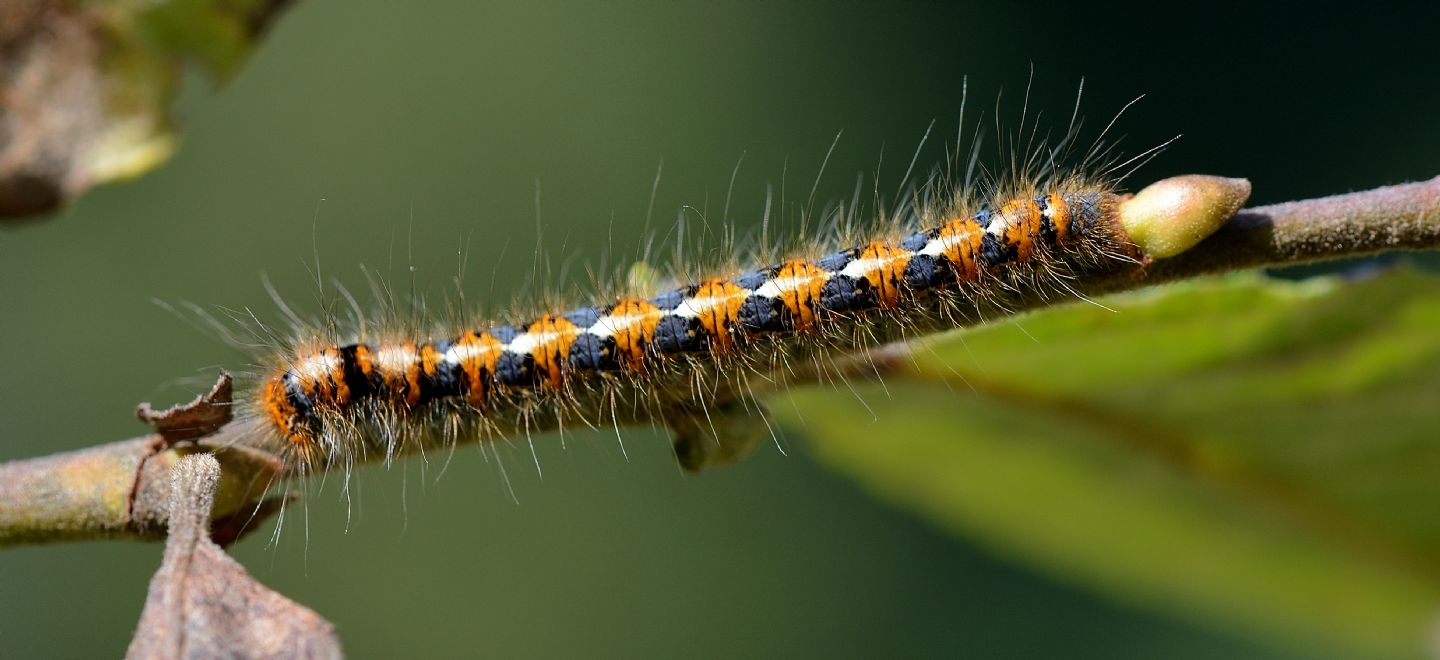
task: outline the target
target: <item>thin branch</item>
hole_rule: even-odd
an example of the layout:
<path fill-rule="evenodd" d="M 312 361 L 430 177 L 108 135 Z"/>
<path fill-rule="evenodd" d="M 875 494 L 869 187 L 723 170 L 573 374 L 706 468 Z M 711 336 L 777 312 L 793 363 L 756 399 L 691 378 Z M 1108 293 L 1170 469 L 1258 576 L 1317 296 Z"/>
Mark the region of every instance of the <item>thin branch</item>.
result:
<path fill-rule="evenodd" d="M 1136 284 L 1142 286 L 1210 274 L 1264 266 L 1283 266 L 1366 256 L 1395 250 L 1428 250 L 1440 247 L 1440 176 L 1427 181 L 1384 187 L 1367 191 L 1245 209 L 1212 236 L 1187 252 L 1154 264 Z"/>
<path fill-rule="evenodd" d="M 214 451 L 224 467 L 216 513 L 223 531 L 226 521 L 254 524 L 270 506 L 262 503 L 265 489 L 282 469 L 276 457 L 237 445 L 238 427 L 233 423 L 191 448 L 172 447 L 155 435 L 58 455 L 0 464 L 0 546 L 51 541 L 123 537 L 156 540 L 162 538 L 169 470 L 186 452 Z M 1356 257 L 1397 250 L 1440 249 L 1440 176 L 1429 181 L 1385 187 L 1363 192 L 1243 210 L 1210 237 L 1179 255 L 1092 275 L 1075 284 L 1076 292 L 1089 296 L 1128 290 L 1215 273 Z M 907 360 L 905 346 L 890 344 L 853 358 L 848 366 L 859 376 Z M 986 315 L 986 321 L 1066 301 L 1032 292 L 1006 302 L 1006 309 Z M 826 374 L 795 371 L 786 381 L 792 383 L 825 378 Z M 614 424 L 651 424 L 650 417 L 618 415 Z M 531 432 L 549 431 L 554 425 L 532 420 Z"/>
<path fill-rule="evenodd" d="M 265 452 L 238 446 L 225 446 L 222 439 L 178 447 L 170 446 L 157 434 L 70 452 L 0 464 L 0 546 L 59 541 L 116 538 L 164 540 L 169 511 L 170 471 L 184 455 L 213 452 L 223 467 L 223 478 L 215 508 L 214 538 L 221 543 L 231 541 L 250 529 L 245 524 L 253 518 L 262 519 L 279 501 L 264 499 L 265 493 L 284 467 L 279 459 Z"/>

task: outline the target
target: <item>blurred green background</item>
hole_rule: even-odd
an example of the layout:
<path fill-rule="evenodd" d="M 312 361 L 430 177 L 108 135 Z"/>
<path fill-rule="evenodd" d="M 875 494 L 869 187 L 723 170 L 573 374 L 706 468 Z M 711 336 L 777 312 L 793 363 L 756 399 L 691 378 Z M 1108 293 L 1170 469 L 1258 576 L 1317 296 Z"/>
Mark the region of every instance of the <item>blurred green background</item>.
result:
<path fill-rule="evenodd" d="M 152 304 L 151 299 L 273 310 L 258 279 L 263 271 L 298 308 L 311 301 L 315 244 L 325 273 L 362 288 L 361 265 L 402 281 L 413 262 L 418 286 L 433 297 L 446 293 L 461 251 L 468 255 L 467 296 L 505 303 L 531 278 L 539 182 L 544 254 L 576 284 L 612 243 L 622 255 L 669 229 L 682 204 L 706 210 L 715 224 L 738 160 L 730 217 L 744 231 L 758 226 L 768 185 L 792 202 L 807 195 L 833 137 L 843 131 L 816 197 L 848 199 L 860 174 L 892 191 L 929 122 L 950 138 L 968 74 L 972 116 L 996 113 L 1013 122 L 1032 67 L 1031 104 L 1061 123 L 1084 76 L 1084 111 L 1093 127 L 1140 93 L 1147 95 L 1119 125 L 1131 153 L 1184 133 L 1131 184 L 1189 171 L 1250 177 L 1263 204 L 1440 175 L 1440 54 L 1417 30 L 1440 19 L 1436 6 L 1142 7 L 816 3 L 357 3 L 305 0 L 285 15 L 239 76 L 221 90 L 193 79 L 179 103 L 185 139 L 174 160 L 138 181 L 96 189 L 56 219 L 0 232 L 0 412 L 8 428 L 0 459 L 38 455 L 141 433 L 130 411 L 139 400 L 167 403 L 190 397 L 219 366 L 242 367 L 243 358 Z M 872 499 L 855 484 L 816 465 L 802 433 L 734 468 L 689 477 L 678 472 L 662 433 L 633 430 L 624 437 L 629 460 L 608 432 L 537 438 L 542 479 L 523 442 L 500 447 L 500 464 L 469 446 L 447 457 L 363 470 L 350 503 L 333 481 L 289 516 L 278 547 L 260 532 L 233 550 L 258 579 L 332 619 L 352 657 L 436 656 L 761 657 L 1296 657 L 1301 651 L 1119 603 L 1035 573 Z M 117 656 L 129 641 L 160 546 L 97 542 L 0 552 L 0 648 L 13 657 Z M 645 221 L 652 180 L 665 163 L 649 229 Z M 935 139 L 919 165 L 942 156 Z"/>

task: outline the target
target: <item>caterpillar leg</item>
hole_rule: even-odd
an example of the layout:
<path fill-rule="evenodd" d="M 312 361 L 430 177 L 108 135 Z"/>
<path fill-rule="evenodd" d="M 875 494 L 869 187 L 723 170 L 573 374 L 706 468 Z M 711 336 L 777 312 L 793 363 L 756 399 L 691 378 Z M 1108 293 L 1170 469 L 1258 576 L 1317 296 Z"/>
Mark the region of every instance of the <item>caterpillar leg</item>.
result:
<path fill-rule="evenodd" d="M 673 446 L 679 463 L 686 471 L 697 472 L 703 469 L 731 465 L 747 457 L 763 439 L 771 437 L 771 431 L 765 421 L 769 413 L 757 401 L 733 399 L 705 409 L 677 408 L 666 411 L 665 418 L 673 437 Z"/>

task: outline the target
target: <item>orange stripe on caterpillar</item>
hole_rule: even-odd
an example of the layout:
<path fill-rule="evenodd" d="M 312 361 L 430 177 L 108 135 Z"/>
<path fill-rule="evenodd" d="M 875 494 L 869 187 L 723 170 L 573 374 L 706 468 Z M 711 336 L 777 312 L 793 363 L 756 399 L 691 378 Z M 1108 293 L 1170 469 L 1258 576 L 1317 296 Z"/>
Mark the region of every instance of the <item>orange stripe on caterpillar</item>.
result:
<path fill-rule="evenodd" d="M 389 392 L 393 401 L 408 407 L 413 407 L 419 403 L 421 394 L 419 379 L 422 371 L 421 358 L 415 343 L 408 341 L 398 345 L 383 345 L 373 352 L 373 371 L 378 376 L 379 384 L 383 391 Z M 361 364 L 361 371 L 368 376 L 370 372 Z M 365 345 L 360 345 L 357 349 L 357 358 L 360 351 Z"/>
<path fill-rule="evenodd" d="M 336 405 L 343 406 L 350 402 L 350 391 L 344 379 L 344 361 L 341 357 L 339 349 L 335 347 L 329 347 L 318 353 L 299 360 L 291 371 L 304 394 L 315 400 L 332 402 Z"/>
<path fill-rule="evenodd" d="M 978 222 L 970 217 L 949 221 L 940 228 L 939 236 L 943 243 L 943 254 L 956 270 L 959 281 L 972 282 L 978 280 L 980 272 L 979 252 L 985 232 Z"/>
<path fill-rule="evenodd" d="M 1035 252 L 1043 217 L 1039 206 L 1032 198 L 1014 199 L 1004 205 L 993 222 L 1004 222 L 1003 239 L 1010 246 L 1015 248 L 1018 261 L 1027 262 Z"/>
<path fill-rule="evenodd" d="M 504 344 L 487 332 L 477 333 L 468 330 L 450 349 L 464 378 L 467 404 L 480 409 L 485 403 L 498 358 L 504 349 Z"/>
<path fill-rule="evenodd" d="M 580 330 L 575 324 L 563 317 L 546 315 L 527 328 L 527 334 L 538 339 L 529 350 L 539 374 L 541 385 L 557 389 L 561 386 L 569 351 Z"/>
<path fill-rule="evenodd" d="M 864 275 L 882 307 L 893 308 L 900 304 L 905 270 L 912 253 L 904 249 L 881 242 L 875 241 L 864 247 L 857 257 L 857 262 L 869 262 L 869 267 L 865 269 Z"/>
<path fill-rule="evenodd" d="M 605 320 L 600 321 L 610 332 L 614 340 L 616 350 L 631 370 L 643 369 L 648 349 L 654 338 L 656 327 L 664 312 L 647 300 L 636 298 L 628 298 L 620 301 L 609 312 Z"/>
<path fill-rule="evenodd" d="M 786 283 L 778 297 L 792 316 L 795 330 L 805 332 L 814 330 L 816 326 L 816 311 L 824 285 L 830 274 L 809 260 L 798 259 L 784 263 L 774 276 L 774 281 Z"/>
<path fill-rule="evenodd" d="M 699 286 L 691 300 L 687 302 L 694 312 L 694 316 L 708 335 L 715 350 L 721 353 L 730 350 L 734 343 L 732 332 L 741 307 L 750 291 L 730 281 L 716 278 L 706 281 Z"/>
<path fill-rule="evenodd" d="M 1063 243 L 1069 240 L 1071 233 L 1071 227 L 1072 215 L 1068 204 L 1062 195 L 1052 193 L 1046 198 L 1046 208 L 1044 212 L 1053 227 L 1058 242 Z"/>
<path fill-rule="evenodd" d="M 261 406 L 270 421 L 284 438 L 293 440 L 296 436 L 295 431 L 295 425 L 298 414 L 298 410 L 287 395 L 284 375 L 280 374 L 271 377 L 266 380 L 262 390 L 262 401 Z"/>

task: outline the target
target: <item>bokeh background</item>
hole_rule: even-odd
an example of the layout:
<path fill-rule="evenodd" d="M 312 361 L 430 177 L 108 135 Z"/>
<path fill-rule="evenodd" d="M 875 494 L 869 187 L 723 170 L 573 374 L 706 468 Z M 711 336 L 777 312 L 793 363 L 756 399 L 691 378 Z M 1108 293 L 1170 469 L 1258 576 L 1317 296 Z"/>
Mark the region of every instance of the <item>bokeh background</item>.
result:
<path fill-rule="evenodd" d="M 565 286 L 586 283 L 585 268 L 666 235 L 684 204 L 718 222 L 735 172 L 728 219 L 744 231 L 758 226 L 768 186 L 791 201 L 806 196 L 835 135 L 844 132 L 817 187 L 820 200 L 848 198 L 861 175 L 892 191 L 928 124 L 950 138 L 968 75 L 971 113 L 1014 119 L 1032 71 L 1031 105 L 1061 123 L 1085 78 L 1084 113 L 1094 125 L 1140 94 L 1147 95 L 1119 124 L 1131 152 L 1185 134 L 1133 183 L 1191 171 L 1250 177 L 1260 204 L 1431 177 L 1440 172 L 1440 55 L 1421 33 L 1440 19 L 1434 4 L 1272 6 L 859 3 L 392 3 L 307 0 L 292 8 L 228 86 L 189 80 L 178 107 L 185 141 L 173 161 L 135 182 L 98 188 L 54 219 L 0 232 L 0 460 L 42 454 L 139 434 L 133 404 L 188 399 L 219 366 L 241 367 L 244 358 L 153 304 L 154 299 L 273 312 L 259 279 L 265 272 L 297 308 L 313 301 L 313 263 L 355 288 L 364 287 L 362 267 L 417 286 L 433 298 L 447 295 L 461 253 L 467 256 L 466 295 L 505 303 L 532 278 L 537 242 Z M 802 431 L 733 468 L 691 477 L 678 471 L 661 432 L 627 431 L 624 455 L 612 434 L 581 432 L 536 438 L 541 477 L 524 442 L 503 447 L 489 460 L 475 449 L 360 472 L 348 503 L 333 482 L 288 517 L 278 545 L 258 533 L 232 550 L 257 578 L 334 621 L 352 657 L 642 657 L 1323 657 L 1324 649 L 1299 649 L 1110 600 L 944 533 L 814 463 Z M 128 642 L 161 547 L 111 541 L 0 552 L 0 645 L 10 657 L 114 657 Z M 652 181 L 664 167 L 647 228 Z M 934 138 L 920 166 L 942 157 Z"/>

